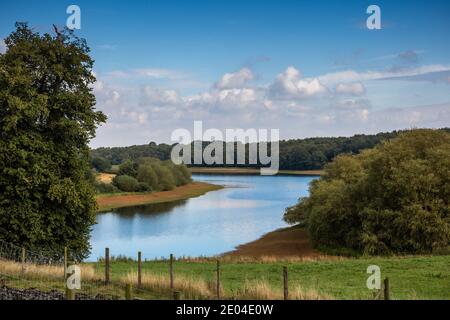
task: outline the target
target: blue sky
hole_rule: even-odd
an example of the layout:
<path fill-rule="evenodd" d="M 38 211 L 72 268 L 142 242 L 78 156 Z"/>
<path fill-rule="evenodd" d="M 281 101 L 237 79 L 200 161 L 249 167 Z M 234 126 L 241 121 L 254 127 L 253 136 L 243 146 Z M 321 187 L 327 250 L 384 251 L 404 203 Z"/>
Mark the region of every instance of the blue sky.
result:
<path fill-rule="evenodd" d="M 153 141 L 170 142 L 171 132 L 177 128 L 192 129 L 194 120 L 203 120 L 205 127 L 224 128 L 279 128 L 282 138 L 346 135 L 416 127 L 441 127 L 450 124 L 450 8 L 449 1 L 203 1 L 16 1 L 1 1 L 0 8 L 0 38 L 6 37 L 14 28 L 14 21 L 26 21 L 39 32 L 52 32 L 51 24 L 65 25 L 67 5 L 76 4 L 81 8 L 81 29 L 75 33 L 87 39 L 96 62 L 94 69 L 98 82 L 94 89 L 98 102 L 97 107 L 109 116 L 109 122 L 100 128 L 91 146 L 131 145 Z M 366 29 L 366 9 L 371 3 L 381 7 L 382 30 Z"/>

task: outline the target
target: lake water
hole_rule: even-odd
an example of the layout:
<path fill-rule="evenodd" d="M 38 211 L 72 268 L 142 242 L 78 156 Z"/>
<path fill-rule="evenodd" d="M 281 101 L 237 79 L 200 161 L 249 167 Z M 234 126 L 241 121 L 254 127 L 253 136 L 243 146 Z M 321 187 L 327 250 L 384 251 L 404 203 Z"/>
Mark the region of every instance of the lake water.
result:
<path fill-rule="evenodd" d="M 123 255 L 136 258 L 138 250 L 142 252 L 143 258 L 149 259 L 165 257 L 172 253 L 176 256 L 207 256 L 220 254 L 232 250 L 238 245 L 255 240 L 264 234 L 287 225 L 282 219 L 285 208 L 296 203 L 299 197 L 308 195 L 308 183 L 316 177 L 284 176 L 251 176 L 229 175 L 193 175 L 193 179 L 227 186 L 224 189 L 210 192 L 200 197 L 169 203 L 140 206 L 118 209 L 111 212 L 99 214 L 91 236 L 92 253 L 88 260 L 92 261 L 104 255 L 104 248 L 109 247 L 112 255 Z"/>

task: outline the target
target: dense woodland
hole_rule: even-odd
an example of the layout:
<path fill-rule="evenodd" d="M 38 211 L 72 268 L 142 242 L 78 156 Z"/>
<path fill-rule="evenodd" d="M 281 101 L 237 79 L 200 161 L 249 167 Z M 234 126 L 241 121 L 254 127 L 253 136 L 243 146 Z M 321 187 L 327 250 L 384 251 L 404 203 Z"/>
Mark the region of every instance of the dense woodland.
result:
<path fill-rule="evenodd" d="M 300 199 L 299 203 L 286 211 L 285 220 L 290 223 L 303 225 L 307 228 L 314 245 L 337 249 L 344 248 L 368 254 L 417 253 L 435 253 L 446 249 L 450 244 L 450 134 L 443 131 L 424 129 L 401 133 L 397 138 L 382 143 L 357 155 L 341 155 L 325 167 L 325 174 L 319 179 L 313 181 L 310 186 L 310 196 Z"/>
<path fill-rule="evenodd" d="M 379 133 L 375 135 L 357 135 L 350 137 L 326 137 L 286 140 L 280 141 L 280 170 L 311 170 L 323 168 L 325 164 L 331 161 L 338 155 L 343 154 L 357 154 L 362 150 L 371 148 L 378 144 L 384 140 L 396 137 L 402 131 L 395 131 L 387 133 Z M 136 160 L 142 157 L 151 157 L 163 160 L 169 160 L 172 146 L 167 144 L 158 144 L 152 142 L 147 145 L 136 145 L 127 147 L 99 148 L 91 151 L 93 166 L 102 171 L 104 171 L 105 166 L 117 165 L 122 163 L 127 160 Z M 246 159 L 246 164 L 242 165 L 230 165 L 228 166 L 260 167 L 260 164 L 250 165 Z M 450 132 L 450 128 L 446 128 L 445 131 Z M 205 164 L 195 166 L 207 166 Z M 204 148 L 208 143 L 204 143 Z M 246 148 L 248 153 L 248 144 Z"/>

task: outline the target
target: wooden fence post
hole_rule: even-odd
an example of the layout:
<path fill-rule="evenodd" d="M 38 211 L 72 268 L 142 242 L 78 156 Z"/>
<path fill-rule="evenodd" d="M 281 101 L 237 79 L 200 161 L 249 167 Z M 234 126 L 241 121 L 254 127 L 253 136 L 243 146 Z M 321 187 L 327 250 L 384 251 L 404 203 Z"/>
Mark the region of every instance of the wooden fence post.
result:
<path fill-rule="evenodd" d="M 142 258 L 140 250 L 138 253 L 138 288 L 141 288 L 142 280 Z"/>
<path fill-rule="evenodd" d="M 110 255 L 109 248 L 105 248 L 105 285 L 108 285 L 110 281 Z"/>
<path fill-rule="evenodd" d="M 385 278 L 384 283 L 384 300 L 390 300 L 390 290 L 389 279 L 387 278 Z"/>
<path fill-rule="evenodd" d="M 284 266 L 283 269 L 283 278 L 284 296 L 284 300 L 288 300 L 288 271 L 286 266 Z"/>
<path fill-rule="evenodd" d="M 125 300 L 131 300 L 132 298 L 132 287 L 130 283 L 127 283 L 125 287 Z"/>
<path fill-rule="evenodd" d="M 216 289 L 217 299 L 220 300 L 220 264 L 219 260 L 217 260 L 216 275 Z"/>
<path fill-rule="evenodd" d="M 67 279 L 67 274 L 68 258 L 68 251 L 66 245 L 64 248 L 64 279 Z"/>
<path fill-rule="evenodd" d="M 169 270 L 170 276 L 170 289 L 173 290 L 174 286 L 173 268 L 173 254 L 170 254 Z"/>
<path fill-rule="evenodd" d="M 66 300 L 75 300 L 75 291 L 66 287 Z"/>
<path fill-rule="evenodd" d="M 22 276 L 25 272 L 25 267 L 26 255 L 26 251 L 24 247 L 22 247 L 22 255 L 21 259 L 22 265 Z"/>

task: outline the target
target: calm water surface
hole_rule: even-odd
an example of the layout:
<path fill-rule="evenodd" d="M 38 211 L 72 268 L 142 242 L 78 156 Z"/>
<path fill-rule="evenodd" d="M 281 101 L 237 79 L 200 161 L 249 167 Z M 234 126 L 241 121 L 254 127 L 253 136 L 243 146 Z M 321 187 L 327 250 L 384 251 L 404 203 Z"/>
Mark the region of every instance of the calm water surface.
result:
<path fill-rule="evenodd" d="M 205 256 L 214 255 L 233 250 L 237 245 L 254 240 L 266 233 L 287 225 L 282 220 L 284 209 L 296 203 L 298 198 L 308 194 L 308 184 L 315 177 L 277 176 L 193 175 L 194 180 L 203 181 L 227 186 L 225 189 L 210 192 L 203 196 L 182 201 L 124 208 L 97 215 L 97 223 L 93 229 L 91 237 L 92 252 L 89 260 L 95 260 L 104 254 L 104 248 L 109 247 L 112 255 L 123 255 L 135 257 L 140 250 L 144 258 L 150 259 L 164 257 L 172 253 L 176 256 Z"/>

